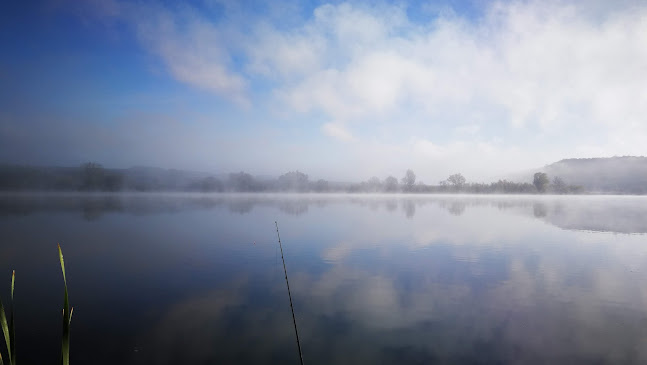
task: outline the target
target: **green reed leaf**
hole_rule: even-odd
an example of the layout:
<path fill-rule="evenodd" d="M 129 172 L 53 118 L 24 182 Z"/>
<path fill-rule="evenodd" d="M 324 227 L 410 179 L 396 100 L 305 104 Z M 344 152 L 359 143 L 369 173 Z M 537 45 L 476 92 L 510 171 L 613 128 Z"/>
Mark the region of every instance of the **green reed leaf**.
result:
<path fill-rule="evenodd" d="M 11 308 L 9 326 L 10 348 L 11 346 L 10 355 L 10 364 L 16 365 L 15 337 L 14 316 L 14 292 L 15 274 L 15 270 L 12 271 L 11 290 Z"/>
<path fill-rule="evenodd" d="M 68 292 L 66 278 L 65 268 L 63 254 L 59 243 L 58 248 L 59 256 L 64 282 L 64 297 L 63 320 L 62 347 L 61 354 L 61 365 L 69 365 L 70 330 L 71 314 L 69 303 Z"/>
<path fill-rule="evenodd" d="M 9 357 L 9 364 L 12 365 L 11 361 L 12 357 L 11 344 L 11 339 L 10 332 L 9 328 L 7 324 L 7 319 L 5 313 L 4 307 L 2 302 L 0 299 L 0 327 L 2 328 L 3 336 L 4 334 L 5 343 Z"/>

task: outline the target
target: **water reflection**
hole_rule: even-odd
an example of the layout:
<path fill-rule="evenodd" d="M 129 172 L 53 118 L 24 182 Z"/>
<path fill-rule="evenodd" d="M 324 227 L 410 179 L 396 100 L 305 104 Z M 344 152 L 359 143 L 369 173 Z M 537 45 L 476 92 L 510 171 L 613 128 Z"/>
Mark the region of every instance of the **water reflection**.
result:
<path fill-rule="evenodd" d="M 446 210 L 449 214 L 460 216 L 472 208 L 493 207 L 513 214 L 530 215 L 563 229 L 584 230 L 623 233 L 647 233 L 647 197 L 637 196 L 628 197 L 588 196 L 566 197 L 562 196 L 544 197 L 522 196 L 457 196 L 435 195 L 406 196 L 380 195 L 291 195 L 271 194 L 267 195 L 225 194 L 160 194 L 104 195 L 99 194 L 37 195 L 0 195 L 0 216 L 26 215 L 41 212 L 81 212 L 85 220 L 96 220 L 109 213 L 123 213 L 140 215 L 178 212 L 188 210 L 226 209 L 232 213 L 247 214 L 260 207 L 275 208 L 286 214 L 296 216 L 307 214 L 311 207 L 322 208 L 330 205 L 351 204 L 367 208 L 372 211 L 383 210 L 395 212 L 399 206 L 406 218 L 414 218 L 417 209 L 436 206 Z"/>
<path fill-rule="evenodd" d="M 537 202 L 533 203 L 533 215 L 537 218 L 542 218 L 546 217 L 547 213 L 547 206 L 545 203 L 541 202 Z"/>
<path fill-rule="evenodd" d="M 446 205 L 448 212 L 453 215 L 459 216 L 463 214 L 466 208 L 466 202 L 462 200 L 458 200 L 451 202 L 448 206 Z"/>
<path fill-rule="evenodd" d="M 404 200 L 401 202 L 403 210 L 407 218 L 414 218 L 416 209 L 416 205 L 415 201 L 409 200 Z"/>
<path fill-rule="evenodd" d="M 57 347 L 61 296 L 55 244 L 59 240 L 65 249 L 71 300 L 76 309 L 72 332 L 72 358 L 74 362 L 98 364 L 257 363 L 298 363 L 288 300 L 275 237 L 274 220 L 279 219 L 305 361 L 309 364 L 494 363 L 647 363 L 647 246 L 643 235 L 605 233 L 645 233 L 645 200 L 640 197 L 596 197 L 320 196 L 188 195 L 13 196 L 0 198 L 0 228 L 5 240 L 0 246 L 0 276 L 17 268 L 18 345 L 22 363 L 48 363 L 58 356 Z M 6 288 L 0 285 L 0 294 L 6 297 Z"/>

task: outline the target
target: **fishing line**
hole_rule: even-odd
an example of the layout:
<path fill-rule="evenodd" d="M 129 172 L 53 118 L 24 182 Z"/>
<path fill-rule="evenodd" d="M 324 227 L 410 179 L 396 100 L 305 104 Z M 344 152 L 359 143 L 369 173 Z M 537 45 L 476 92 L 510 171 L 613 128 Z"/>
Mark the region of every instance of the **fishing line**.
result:
<path fill-rule="evenodd" d="M 290 290 L 286 267 L 284 259 L 281 241 L 278 227 L 278 223 L 275 221 L 276 228 L 277 230 L 277 234 L 283 265 L 285 276 L 286 284 L 288 292 L 290 305 L 293 321 L 295 332 L 296 339 L 300 360 L 301 365 L 303 365 L 303 361 L 301 348 L 298 333 L 296 321 L 293 306 Z"/>

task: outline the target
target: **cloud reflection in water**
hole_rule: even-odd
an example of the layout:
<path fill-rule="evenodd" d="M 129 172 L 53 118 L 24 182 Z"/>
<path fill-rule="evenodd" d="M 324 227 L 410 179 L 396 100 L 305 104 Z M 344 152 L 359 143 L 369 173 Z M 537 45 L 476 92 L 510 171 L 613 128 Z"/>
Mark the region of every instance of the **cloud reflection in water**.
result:
<path fill-rule="evenodd" d="M 91 196 L 4 197 L 0 199 L 0 228 L 19 246 L 0 246 L 2 268 L 17 264 L 25 271 L 34 270 L 34 281 L 25 283 L 24 294 L 37 291 L 39 275 L 48 275 L 33 266 L 46 260 L 31 253 L 42 250 L 43 242 L 64 236 L 71 267 L 74 298 L 80 306 L 73 352 L 79 361 L 98 363 L 157 364 L 187 362 L 287 363 L 297 359 L 285 287 L 277 262 L 273 220 L 279 219 L 305 358 L 309 364 L 380 363 L 641 363 L 647 361 L 647 261 L 645 201 L 642 197 L 307 196 L 148 195 L 144 196 Z M 112 320 L 111 308 L 125 307 L 128 321 Z M 125 337 L 107 337 L 125 327 Z M 34 320 L 24 331 L 35 331 L 38 326 Z M 115 348 L 108 353 L 100 343 L 109 343 Z M 110 271 L 115 263 L 120 272 Z"/>

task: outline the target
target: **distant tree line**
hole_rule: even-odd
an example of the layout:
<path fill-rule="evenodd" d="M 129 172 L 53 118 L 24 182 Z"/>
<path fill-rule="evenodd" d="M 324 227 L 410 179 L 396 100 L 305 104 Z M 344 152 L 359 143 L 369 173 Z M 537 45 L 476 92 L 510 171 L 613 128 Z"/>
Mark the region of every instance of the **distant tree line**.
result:
<path fill-rule="evenodd" d="M 417 180 L 416 174 L 409 168 L 400 179 L 393 176 L 388 176 L 382 180 L 376 176 L 359 183 L 348 183 L 330 182 L 323 179 L 311 180 L 307 174 L 297 170 L 284 173 L 277 178 L 259 178 L 243 171 L 217 176 L 202 174 L 189 174 L 183 171 L 146 168 L 120 169 L 107 169 L 98 163 L 88 162 L 76 168 L 67 168 L 11 166 L 0 166 L 0 190 L 9 191 L 83 191 L 87 192 L 146 191 L 237 192 L 309 192 L 394 193 L 464 193 L 487 194 L 575 194 L 584 192 L 582 187 L 568 184 L 557 175 L 550 180 L 548 174 L 541 172 L 535 173 L 532 182 L 514 182 L 505 180 L 489 183 L 470 182 L 460 173 L 453 174 L 436 185 L 429 185 Z"/>
<path fill-rule="evenodd" d="M 85 191 L 118 191 L 122 190 L 124 177 L 123 174 L 117 172 L 104 169 L 103 166 L 97 163 L 89 162 L 81 165 L 81 183 L 78 190 Z"/>
<path fill-rule="evenodd" d="M 55 167 L 4 166 L 0 166 L 0 190 L 19 191 L 116 191 L 124 190 L 124 177 L 122 173 L 117 170 L 110 170 L 104 169 L 99 163 L 88 162 L 77 168 Z"/>
<path fill-rule="evenodd" d="M 585 192 L 582 186 L 567 185 L 561 177 L 556 177 L 550 182 L 547 175 L 541 172 L 535 173 L 533 183 L 521 182 L 514 182 L 506 180 L 500 180 L 490 183 L 468 183 L 465 177 L 460 173 L 452 174 L 445 180 L 441 181 L 436 185 L 428 185 L 421 182 L 416 182 L 416 174 L 411 170 L 407 170 L 399 184 L 397 179 L 391 175 L 381 182 L 378 177 L 373 177 L 366 181 L 358 184 L 352 184 L 347 191 L 354 192 L 385 192 L 426 193 L 461 193 L 484 194 L 540 194 L 544 193 L 559 194 L 577 194 Z"/>

